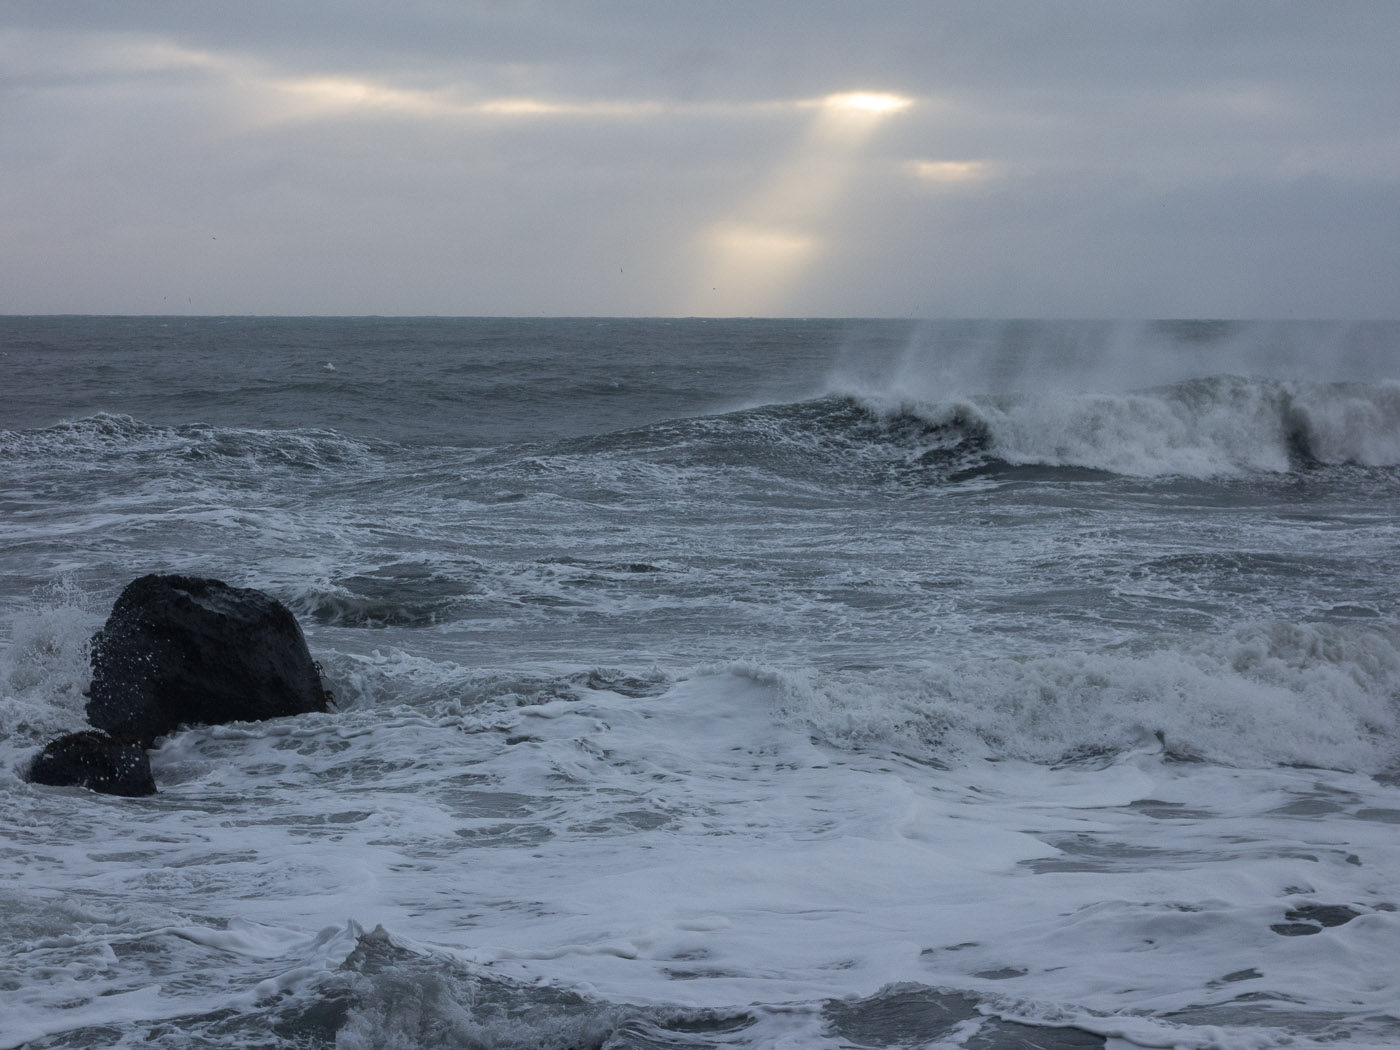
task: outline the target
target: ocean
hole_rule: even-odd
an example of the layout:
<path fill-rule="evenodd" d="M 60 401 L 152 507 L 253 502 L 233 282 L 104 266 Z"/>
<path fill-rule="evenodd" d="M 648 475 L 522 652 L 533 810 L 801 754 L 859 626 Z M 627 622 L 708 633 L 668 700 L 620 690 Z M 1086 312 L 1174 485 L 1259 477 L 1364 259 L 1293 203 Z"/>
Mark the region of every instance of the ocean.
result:
<path fill-rule="evenodd" d="M 0 332 L 0 1048 L 865 1048 L 1396 1048 L 1400 1033 L 1400 323 L 4 317 Z M 151 752 L 158 794 L 137 800 L 27 783 L 27 764 L 49 738 L 83 727 L 89 641 L 126 582 L 152 571 L 207 576 L 272 593 L 296 614 L 338 704 L 330 714 L 178 730 Z"/>

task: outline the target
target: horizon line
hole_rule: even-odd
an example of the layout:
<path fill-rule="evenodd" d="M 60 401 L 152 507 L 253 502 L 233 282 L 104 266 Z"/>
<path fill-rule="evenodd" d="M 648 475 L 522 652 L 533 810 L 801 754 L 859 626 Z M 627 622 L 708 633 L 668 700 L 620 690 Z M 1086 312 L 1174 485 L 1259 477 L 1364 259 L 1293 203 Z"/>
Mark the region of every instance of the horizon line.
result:
<path fill-rule="evenodd" d="M 708 315 L 622 314 L 556 314 L 342 313 L 121 313 L 99 312 L 20 312 L 0 314 L 0 320 L 112 319 L 231 320 L 406 320 L 579 321 L 666 321 L 729 322 L 754 321 L 827 322 L 831 321 L 940 323 L 973 322 L 1188 323 L 1332 323 L 1355 324 L 1400 323 L 1400 316 L 1330 316 L 1290 317 L 1207 315 L 1091 315 L 1087 314 L 887 315 L 878 314 Z"/>

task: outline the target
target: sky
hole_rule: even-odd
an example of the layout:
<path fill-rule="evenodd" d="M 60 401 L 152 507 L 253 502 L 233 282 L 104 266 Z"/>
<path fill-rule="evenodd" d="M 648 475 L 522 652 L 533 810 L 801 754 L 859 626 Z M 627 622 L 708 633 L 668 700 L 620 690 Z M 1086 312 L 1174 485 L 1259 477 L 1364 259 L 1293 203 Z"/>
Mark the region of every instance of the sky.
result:
<path fill-rule="evenodd" d="M 1400 7 L 1396 0 L 742 0 L 239 0 L 5 0 L 0 6 L 0 313 L 683 316 L 1398 318 L 1400 311 Z"/>

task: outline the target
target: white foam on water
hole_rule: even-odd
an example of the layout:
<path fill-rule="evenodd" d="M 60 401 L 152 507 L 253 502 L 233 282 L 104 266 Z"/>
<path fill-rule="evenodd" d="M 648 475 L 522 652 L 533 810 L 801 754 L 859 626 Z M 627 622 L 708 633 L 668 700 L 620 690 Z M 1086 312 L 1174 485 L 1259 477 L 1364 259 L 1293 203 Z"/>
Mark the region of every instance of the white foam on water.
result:
<path fill-rule="evenodd" d="M 271 990 L 310 988 L 343 959 L 355 937 L 322 931 L 375 927 L 501 977 L 546 981 L 612 1002 L 697 1008 L 816 1002 L 905 982 L 972 990 L 1008 1016 L 1054 1018 L 1156 1045 L 1213 1045 L 1162 1014 L 1211 1015 L 1243 992 L 1277 996 L 1274 1025 L 1287 1030 L 1289 1013 L 1383 1014 L 1400 995 L 1392 965 L 1400 864 L 1390 813 L 1400 818 L 1400 790 L 1355 773 L 1172 763 L 1149 746 L 1090 767 L 969 759 L 944 770 L 878 749 L 822 746 L 790 711 L 792 692 L 750 674 L 700 673 L 651 697 L 578 686 L 518 690 L 469 704 L 453 697 L 261 724 L 189 729 L 168 739 L 153 756 L 160 795 L 131 801 L 26 785 L 9 788 L 6 835 L 24 846 L 0 858 L 0 869 L 25 909 L 51 909 L 21 940 L 25 1032 L 60 1031 L 65 1024 L 123 1024 L 260 1000 Z M 1289 909 L 1344 904 L 1359 913 L 1351 921 L 1302 938 L 1275 933 Z M 1254 1018 L 1230 1022 L 1218 1045 L 1281 1045 Z M 90 910 L 98 922 L 55 909 L 62 900 Z M 135 940 L 149 947 L 145 962 L 121 954 Z M 160 973 L 175 965 L 194 980 L 171 983 Z M 397 670 L 424 677 L 428 668 L 405 660 Z M 47 971 L 32 964 L 46 950 L 55 958 Z"/>
<path fill-rule="evenodd" d="M 86 728 L 84 691 L 90 678 L 88 642 L 103 618 L 93 598 L 70 581 L 62 581 L 23 602 L 7 615 L 0 641 L 0 771 L 28 762 L 22 751 L 59 734 Z"/>
<path fill-rule="evenodd" d="M 1272 623 L 1247 624 L 1225 635 L 1178 638 L 1086 651 L 1003 657 L 985 653 L 895 668 L 850 672 L 771 672 L 786 710 L 822 737 L 844 746 L 877 746 L 937 761 L 972 756 L 1053 762 L 1142 748 L 1240 766 L 1303 764 L 1381 772 L 1400 760 L 1400 633 L 1392 626 Z"/>

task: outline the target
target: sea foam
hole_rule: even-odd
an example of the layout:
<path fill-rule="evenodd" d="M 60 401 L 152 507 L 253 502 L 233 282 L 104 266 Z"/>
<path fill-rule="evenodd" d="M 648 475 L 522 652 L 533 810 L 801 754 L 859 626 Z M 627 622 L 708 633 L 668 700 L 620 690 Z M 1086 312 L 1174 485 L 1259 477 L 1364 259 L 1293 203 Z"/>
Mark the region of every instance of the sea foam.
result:
<path fill-rule="evenodd" d="M 864 671 L 752 671 L 777 683 L 785 711 L 807 722 L 820 737 L 844 747 L 876 747 L 944 763 L 964 757 L 1015 758 L 1045 763 L 1090 759 L 1140 749 L 1240 766 L 1305 764 L 1380 772 L 1400 761 L 1400 632 L 1393 627 L 1272 622 L 1245 625 L 1223 636 L 1162 639 L 1158 642 L 1042 655 L 972 656 Z"/>

